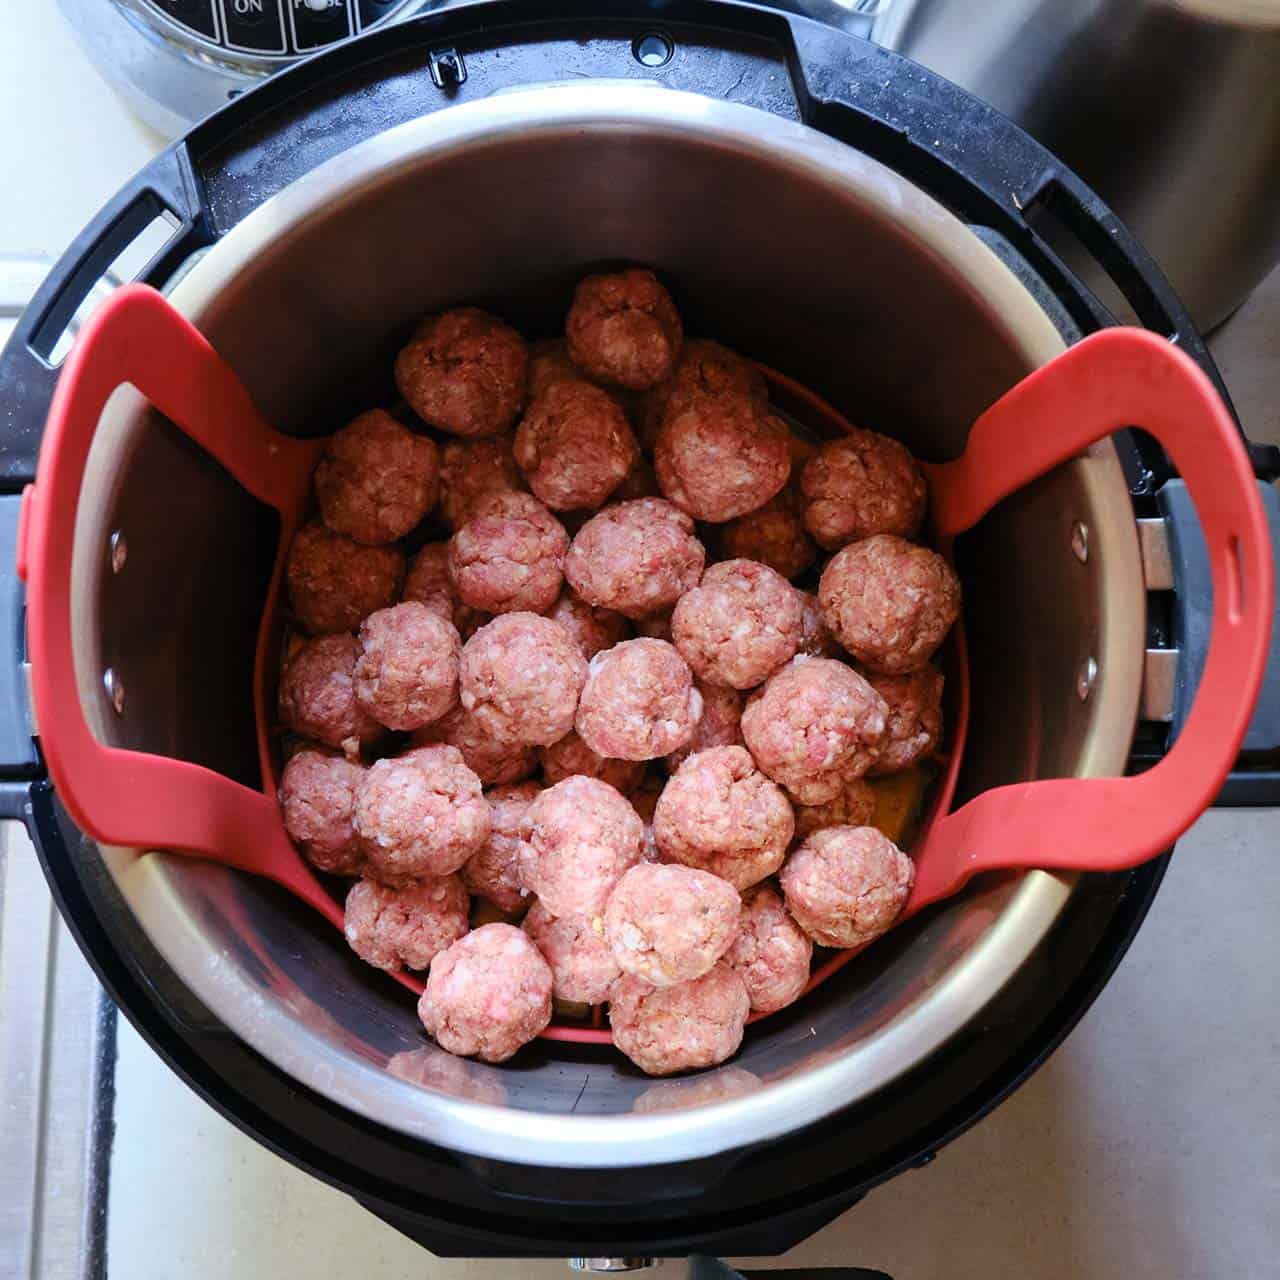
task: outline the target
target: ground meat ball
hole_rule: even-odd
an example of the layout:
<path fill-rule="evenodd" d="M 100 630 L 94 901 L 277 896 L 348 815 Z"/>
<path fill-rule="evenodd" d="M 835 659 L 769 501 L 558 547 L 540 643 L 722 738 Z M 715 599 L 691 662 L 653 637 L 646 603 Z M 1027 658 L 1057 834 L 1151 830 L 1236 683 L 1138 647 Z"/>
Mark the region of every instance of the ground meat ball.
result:
<path fill-rule="evenodd" d="M 513 454 L 514 436 L 509 434 L 497 438 L 449 442 L 442 451 L 440 513 L 448 524 L 455 529 L 465 523 L 472 505 L 479 498 L 493 492 L 522 492 L 526 487 Z"/>
<path fill-rule="evenodd" d="M 754 511 L 729 522 L 720 530 L 720 550 L 725 557 L 751 560 L 765 564 L 787 579 L 794 580 L 812 566 L 817 558 L 817 548 L 805 529 L 796 508 L 794 497 L 789 487 Z"/>
<path fill-rule="evenodd" d="M 889 930 L 908 900 L 914 880 L 914 867 L 910 859 L 874 827 L 832 827 L 815 832 L 792 854 L 780 876 L 788 910 L 805 932 L 819 944 L 834 948 L 862 947 Z"/>
<path fill-rule="evenodd" d="M 846 547 L 830 559 L 819 584 L 819 602 L 829 628 L 845 649 L 870 669 L 883 674 L 903 674 L 923 667 L 940 645 L 960 612 L 960 583 L 951 567 L 940 554 L 891 535 L 877 535 Z"/>
<path fill-rule="evenodd" d="M 786 911 L 782 897 L 770 885 L 760 885 L 744 896 L 740 930 L 725 959 L 741 976 L 747 988 L 753 1013 L 765 1014 L 774 1012 L 792 1003 L 801 995 L 809 980 L 813 947 L 810 939 Z"/>
<path fill-rule="evenodd" d="M 492 615 L 465 604 L 458 599 L 448 576 L 448 542 L 425 544 L 412 558 L 402 593 L 402 601 L 416 601 L 425 605 L 446 621 L 451 621 L 463 640 L 469 639 L 479 627 L 491 619 Z"/>
<path fill-rule="evenodd" d="M 584 742 L 601 756 L 630 760 L 652 760 L 678 749 L 690 739 L 702 712 L 702 702 L 687 664 L 672 645 L 660 640 L 642 638 L 624 642 L 593 657 L 580 700 L 574 727 Z"/>
<path fill-rule="evenodd" d="M 447 713 L 457 703 L 457 676 L 461 642 L 455 627 L 423 603 L 407 602 L 374 613 L 362 623 L 359 635 L 359 654 L 354 671 L 356 695 L 362 707 L 380 723 L 395 730 L 412 730 L 431 723 Z"/>
<path fill-rule="evenodd" d="M 809 592 L 800 592 L 802 611 L 801 638 L 798 653 L 808 656 L 838 658 L 843 655 L 843 651 L 828 629 L 816 594 Z"/>
<path fill-rule="evenodd" d="M 407 403 L 424 421 L 450 434 L 466 437 L 496 436 L 512 428 L 526 395 L 528 352 L 522 337 L 500 320 L 476 308 L 462 307 L 426 318 L 395 361 L 395 383 Z"/>
<path fill-rule="evenodd" d="M 531 343 L 529 350 L 528 387 L 527 399 L 530 403 L 555 382 L 566 379 L 581 380 L 582 374 L 570 357 L 566 339 L 544 339 Z"/>
<path fill-rule="evenodd" d="M 331 530 L 317 521 L 304 526 L 294 537 L 287 561 L 286 578 L 290 606 L 301 628 L 313 635 L 352 631 L 371 613 L 396 601 L 404 575 L 404 556 L 394 547 L 368 547 Z"/>
<path fill-rule="evenodd" d="M 469 519 L 449 540 L 448 573 L 459 599 L 471 607 L 497 614 L 521 611 L 540 612 L 551 607 L 560 593 L 563 582 L 562 567 L 569 540 L 565 529 L 537 499 L 526 493 L 492 492 L 477 499 L 471 506 Z"/>
<path fill-rule="evenodd" d="M 552 975 L 549 967 L 529 938 L 517 927 L 493 922 L 471 932 L 436 957 L 417 1010 L 422 1024 L 442 1048 L 460 1056 L 474 1056 L 488 1062 L 503 1062 L 543 1031 L 550 1022 L 552 1011 Z"/>
<path fill-rule="evenodd" d="M 603 934 L 604 926 L 600 915 L 589 920 L 583 917 L 553 917 L 541 902 L 534 902 L 522 926 L 552 969 L 553 995 L 558 1000 L 589 1005 L 601 1004 L 607 1001 L 611 987 L 621 975 L 621 970 Z"/>
<path fill-rule="evenodd" d="M 515 458 L 534 494 L 555 511 L 599 507 L 625 478 L 639 459 L 639 449 L 622 408 L 608 393 L 581 379 L 563 379 L 553 382 L 529 405 L 515 436 Z"/>
<path fill-rule="evenodd" d="M 345 913 L 345 936 L 354 952 L 369 965 L 391 972 L 427 969 L 434 957 L 469 931 L 469 899 L 461 880 L 455 875 L 430 876 L 393 889 L 365 878 L 353 886 L 347 895 Z"/>
<path fill-rule="evenodd" d="M 874 788 L 862 777 L 842 779 L 841 789 L 832 799 L 818 805 L 795 805 L 796 840 L 803 840 L 815 831 L 832 826 L 862 826 L 870 823 L 876 807 L 876 794 Z"/>
<path fill-rule="evenodd" d="M 558 624 L 535 614 L 522 612 L 502 615 L 480 629 L 463 648 L 460 665 L 460 694 L 463 707 L 471 714 L 478 727 L 500 742 L 510 745 L 546 746 L 560 739 L 574 726 L 574 719 L 588 667 L 571 635 Z"/>
<path fill-rule="evenodd" d="M 654 1114 L 711 1105 L 743 1097 L 759 1089 L 762 1083 L 756 1075 L 737 1067 L 727 1066 L 713 1072 L 707 1072 L 680 1080 L 664 1082 L 650 1087 L 636 1101 L 632 1111 L 637 1114 Z"/>
<path fill-rule="evenodd" d="M 661 989 L 633 976 L 624 976 L 614 987 L 610 1000 L 609 1017 L 615 1046 L 647 1074 L 656 1076 L 717 1065 L 730 1057 L 739 1048 L 749 1010 L 749 995 L 740 976 L 723 960 L 698 979 Z"/>
<path fill-rule="evenodd" d="M 748 560 L 731 560 L 708 567 L 699 585 L 680 599 L 672 615 L 672 641 L 698 677 L 710 683 L 744 690 L 759 684 L 795 655 L 801 638 L 802 606 L 797 592 L 782 576 L 763 564 Z"/>
<path fill-rule="evenodd" d="M 486 793 L 491 818 L 489 835 L 478 851 L 461 867 L 462 880 L 470 892 L 491 902 L 505 913 L 513 914 L 523 909 L 528 902 L 519 873 L 520 832 L 525 813 L 542 788 L 536 783 L 525 783 L 496 787 Z"/>
<path fill-rule="evenodd" d="M 545 781 L 551 786 L 570 776 L 579 775 L 599 779 L 626 795 L 638 785 L 645 773 L 645 763 L 602 757 L 585 744 L 576 732 L 572 731 L 556 743 L 540 749 L 539 756 Z"/>
<path fill-rule="evenodd" d="M 285 727 L 301 736 L 341 750 L 351 758 L 382 736 L 384 729 L 361 705 L 356 697 L 355 676 L 358 649 L 355 636 L 345 634 L 318 637 L 306 642 L 288 662 L 281 675 L 278 694 L 278 715 Z"/>
<path fill-rule="evenodd" d="M 342 875 L 357 875 L 363 863 L 363 854 L 356 840 L 352 824 L 355 795 L 365 771 L 361 766 L 338 756 L 311 749 L 302 749 L 290 759 L 283 770 L 279 790 L 279 800 L 286 831 L 310 863 L 323 872 Z"/>
<path fill-rule="evenodd" d="M 836 797 L 848 779 L 863 775 L 879 755 L 889 713 L 884 701 L 863 677 L 842 663 L 829 659 L 800 657 L 774 675 L 764 687 L 749 699 L 741 721 L 745 741 L 760 768 L 803 804 L 822 804 Z"/>
<path fill-rule="evenodd" d="M 380 545 L 395 541 L 415 527 L 435 504 L 439 493 L 440 469 L 439 451 L 432 440 L 412 433 L 382 409 L 363 413 L 332 437 L 314 475 L 315 493 L 326 526 L 363 544 Z"/>
<path fill-rule="evenodd" d="M 694 534 L 693 519 L 663 499 L 639 499 L 611 506 L 588 521 L 574 538 L 564 562 L 565 576 L 576 594 L 590 604 L 614 610 L 634 619 L 649 617 L 673 606 L 680 596 L 698 584 L 705 562 L 705 550 Z"/>
<path fill-rule="evenodd" d="M 750 754 L 743 747 L 729 746 L 709 749 L 691 756 L 673 776 L 659 798 L 653 820 L 655 840 L 664 859 L 708 871 L 725 880 L 741 891 L 772 874 L 782 863 L 793 837 L 794 819 L 790 804 L 780 788 L 756 768 Z"/>
<path fill-rule="evenodd" d="M 539 765 L 534 747 L 517 744 L 510 744 L 495 738 L 489 728 L 473 714 L 458 706 L 440 720 L 415 733 L 413 741 L 416 747 L 444 743 L 456 748 L 461 752 L 466 763 L 486 787 L 518 782 L 532 775 Z"/>
<path fill-rule="evenodd" d="M 696 686 L 702 697 L 703 710 L 692 737 L 685 746 L 665 757 L 663 764 L 668 773 L 675 773 L 683 762 L 694 753 L 721 746 L 742 745 L 741 718 L 744 700 L 740 692 L 727 686 L 706 684 L 696 680 Z"/>
<path fill-rule="evenodd" d="M 624 873 L 639 860 L 644 827 L 634 809 L 618 791 L 599 780 L 578 776 L 569 778 L 541 792 L 527 810 L 523 821 L 520 865 L 522 882 L 554 916 L 591 918 L 602 913 L 609 895 Z"/>
<path fill-rule="evenodd" d="M 870 431 L 853 429 L 848 436 L 824 443 L 803 466 L 800 483 L 804 501 L 803 522 L 814 539 L 827 550 L 836 550 L 851 542 L 883 532 L 907 538 L 917 535 L 923 522 L 927 497 L 923 473 L 902 443 Z"/>
<path fill-rule="evenodd" d="M 733 393 L 742 394 L 763 403 L 767 398 L 767 384 L 758 369 L 741 356 L 713 341 L 695 339 L 684 342 L 672 377 L 641 396 L 638 408 L 638 419 L 642 442 L 647 449 L 652 449 L 671 406 L 682 407 L 695 398 Z"/>
<path fill-rule="evenodd" d="M 726 952 L 737 934 L 741 901 L 733 887 L 717 876 L 680 865 L 641 864 L 626 872 L 607 902 L 604 919 L 605 936 L 621 969 L 655 986 L 668 987 L 703 976 Z"/>
<path fill-rule="evenodd" d="M 637 461 L 628 474 L 610 496 L 613 502 L 631 501 L 643 498 L 657 498 L 661 496 L 655 472 L 651 464 L 641 456 Z"/>
<path fill-rule="evenodd" d="M 670 296 L 650 270 L 634 269 L 615 274 L 589 276 L 579 283 L 565 324 L 569 353 L 574 363 L 594 381 L 641 392 L 665 380 L 675 367 L 682 340 L 682 323 Z"/>
<path fill-rule="evenodd" d="M 460 752 L 446 744 L 416 748 L 399 757 L 379 760 L 367 772 L 357 795 L 354 826 L 367 859 L 366 875 L 393 886 L 426 875 L 441 876 L 456 871 L 482 846 L 490 831 L 490 811 L 477 776 L 467 767 Z"/>
<path fill-rule="evenodd" d="M 614 610 L 593 607 L 566 590 L 546 616 L 561 624 L 577 642 L 588 662 L 597 652 L 610 648 L 630 636 L 630 628 L 626 619 Z"/>
<path fill-rule="evenodd" d="M 902 772 L 930 754 L 936 747 L 941 737 L 943 721 L 941 703 L 945 677 L 935 667 L 928 665 L 919 670 L 903 676 L 872 676 L 869 682 L 885 700 L 889 709 L 888 725 L 883 751 L 870 770 L 871 776 L 882 776 Z"/>
<path fill-rule="evenodd" d="M 756 399 L 732 393 L 691 399 L 687 406 L 669 410 L 655 447 L 655 468 L 661 490 L 670 501 L 697 519 L 715 523 L 724 522 L 753 511 L 775 496 L 786 484 L 791 468 L 788 430 L 784 422 Z"/>

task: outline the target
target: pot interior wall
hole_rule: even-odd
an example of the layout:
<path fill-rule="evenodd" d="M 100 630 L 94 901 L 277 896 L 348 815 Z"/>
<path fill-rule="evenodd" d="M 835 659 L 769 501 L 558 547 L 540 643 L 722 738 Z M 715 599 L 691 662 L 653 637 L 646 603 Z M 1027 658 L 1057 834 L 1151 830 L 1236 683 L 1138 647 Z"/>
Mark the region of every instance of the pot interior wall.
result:
<path fill-rule="evenodd" d="M 360 408 L 391 401 L 389 370 L 398 343 L 423 312 L 465 301 L 493 308 L 533 337 L 557 331 L 578 276 L 601 263 L 650 263 L 671 282 L 691 333 L 711 335 L 807 383 L 861 424 L 894 434 L 927 459 L 954 456 L 977 413 L 1056 348 L 1057 337 L 1012 276 L 951 216 L 868 161 L 835 176 L 825 155 L 688 122 L 679 128 L 622 121 L 476 137 L 334 161 L 300 197 L 306 216 L 266 206 L 194 268 L 172 295 L 239 371 L 269 418 L 293 433 L 327 433 Z M 946 984 L 964 972 L 998 990 L 1001 947 L 1022 955 L 1066 899 L 1067 884 L 1040 873 L 984 885 L 890 936 L 802 1004 L 753 1028 L 732 1065 L 686 1081 L 652 1083 L 609 1051 L 538 1043 L 502 1069 L 450 1058 L 425 1042 L 406 993 L 354 959 L 331 929 L 263 882 L 169 856 L 148 855 L 120 873 L 124 896 L 150 936 L 206 1003 L 253 1042 L 255 1029 L 291 1027 L 292 1050 L 273 1050 L 300 1079 L 358 1107 L 373 1107 L 361 1090 L 396 1090 L 396 1081 L 365 1072 L 348 1091 L 331 1083 L 354 1059 L 428 1087 L 395 1093 L 396 1124 L 439 1135 L 425 1109 L 436 1092 L 530 1112 L 636 1116 L 804 1083 L 826 1065 L 876 1048 L 882 1031 L 938 1001 L 981 997 Z M 249 658 L 273 531 L 256 506 L 217 468 L 130 400 L 105 419 L 94 464 L 98 487 L 80 514 L 80 684 L 103 737 L 253 776 Z M 973 712 L 963 791 L 1031 777 L 1119 770 L 1132 726 L 1141 635 L 1115 601 L 1141 599 L 1131 518 L 1115 455 L 1105 446 L 1008 502 L 960 547 L 972 660 Z M 923 1017 L 914 1046 L 867 1067 L 872 1079 L 887 1078 L 927 1052 L 933 1024 Z M 108 656 L 130 692 L 122 718 L 105 706 L 99 675 Z M 128 571 L 112 576 L 99 550 L 116 527 L 129 534 Z M 1104 675 L 1088 703 L 1074 694 L 1075 669 L 1093 653 Z M 1070 555 L 1070 528 L 1080 518 L 1097 530 L 1087 567 Z"/>

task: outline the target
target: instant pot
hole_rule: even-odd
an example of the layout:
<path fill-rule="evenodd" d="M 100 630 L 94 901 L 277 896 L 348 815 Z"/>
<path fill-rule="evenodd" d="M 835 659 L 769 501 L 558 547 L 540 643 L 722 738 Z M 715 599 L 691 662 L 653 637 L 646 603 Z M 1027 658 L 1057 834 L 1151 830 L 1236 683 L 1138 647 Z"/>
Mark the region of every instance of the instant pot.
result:
<path fill-rule="evenodd" d="M 322 434 L 387 396 L 392 355 L 421 313 L 462 299 L 493 308 L 531 335 L 553 332 L 584 269 L 628 260 L 651 264 L 673 283 L 690 331 L 711 333 L 806 384 L 862 425 L 891 432 L 930 461 L 958 455 L 970 423 L 1012 384 L 1112 318 L 1046 244 L 1042 220 L 1070 229 L 1150 328 L 1180 345 L 1227 396 L 1194 325 L 1140 246 L 1070 171 L 996 112 L 918 66 L 845 33 L 790 14 L 721 2 L 582 4 L 553 0 L 453 8 L 374 31 L 269 80 L 193 130 L 133 180 L 80 236 L 27 310 L 0 358 L 0 553 L 10 566 L 57 374 L 51 354 L 86 293 L 141 229 L 166 216 L 174 235 L 143 273 L 234 367 L 268 420 L 291 434 Z M 1158 888 L 1165 861 L 1113 875 L 999 874 L 912 920 L 798 1004 L 754 1027 L 730 1065 L 689 1078 L 653 1082 L 601 1047 L 541 1041 L 501 1068 L 449 1057 L 425 1040 L 405 992 L 349 955 L 326 924 L 265 882 L 169 853 L 101 846 L 76 829 L 45 774 L 28 703 L 21 588 L 10 572 L 0 598 L 13 650 L 0 665 L 0 799 L 31 829 L 60 909 L 107 988 L 152 1046 L 209 1102 L 248 1133 L 439 1254 L 602 1257 L 783 1252 L 886 1179 L 920 1164 L 1014 1089 L 1070 1030 L 1118 964 Z M 1149 438 L 1134 430 L 1102 443 L 1004 502 L 958 543 L 973 704 L 959 799 L 1008 781 L 1137 771 L 1159 760 L 1184 723 L 1204 657 L 1208 561 L 1183 486 Z M 76 681 L 85 716 L 100 742 L 190 760 L 252 785 L 258 777 L 251 690 L 254 644 L 277 532 L 271 514 L 127 387 L 113 395 L 99 424 L 76 509 L 71 585 Z M 1274 804 L 1280 795 L 1280 663 L 1274 662 L 1226 801 Z M 1261 484 L 1276 458 L 1253 450 Z M 1277 532 L 1276 490 L 1262 487 Z"/>

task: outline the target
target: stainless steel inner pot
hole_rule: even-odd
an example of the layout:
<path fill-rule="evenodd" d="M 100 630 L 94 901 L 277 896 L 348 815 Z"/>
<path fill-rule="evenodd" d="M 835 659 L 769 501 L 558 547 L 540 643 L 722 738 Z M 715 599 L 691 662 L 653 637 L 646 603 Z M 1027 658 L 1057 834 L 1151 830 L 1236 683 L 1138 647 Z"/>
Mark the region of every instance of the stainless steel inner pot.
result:
<path fill-rule="evenodd" d="M 396 343 L 421 313 L 464 300 L 493 307 L 534 335 L 559 326 L 576 276 L 603 261 L 648 262 L 673 282 L 691 332 L 713 335 L 809 384 L 859 423 L 895 434 L 929 459 L 958 453 L 969 422 L 1009 385 L 1062 349 L 1061 339 L 1030 293 L 967 226 L 889 169 L 804 126 L 748 108 L 650 86 L 600 85 L 529 89 L 438 112 L 350 150 L 270 200 L 188 270 L 171 295 L 237 369 L 269 417 L 285 430 L 325 432 L 388 392 Z M 121 934 L 140 927 L 204 1010 L 305 1086 L 398 1132 L 471 1154 L 546 1166 L 618 1167 L 684 1160 L 778 1137 L 872 1094 L 972 1022 L 1039 942 L 1074 890 L 1071 878 L 1039 872 L 987 882 L 894 933 L 801 1004 L 750 1029 L 738 1059 L 715 1073 L 659 1084 L 641 1077 L 613 1051 L 537 1043 L 504 1068 L 451 1059 L 425 1041 L 406 993 L 354 959 L 331 928 L 264 882 L 174 855 L 101 849 L 131 917 L 105 923 Z M 275 528 L 227 475 L 125 390 L 104 415 L 76 521 L 77 675 L 94 730 L 106 741 L 164 752 L 254 779 L 250 662 Z M 973 714 L 961 794 L 1017 779 L 1121 772 L 1137 714 L 1143 642 L 1143 591 L 1136 532 L 1120 466 L 1106 444 L 1005 503 L 959 546 L 972 662 Z M 1077 692 L 1077 674 L 1092 658 L 1099 674 L 1086 699 Z M 1077 521 L 1089 527 L 1087 561 L 1070 549 Z M 117 712 L 103 686 L 108 667 L 123 701 Z"/>

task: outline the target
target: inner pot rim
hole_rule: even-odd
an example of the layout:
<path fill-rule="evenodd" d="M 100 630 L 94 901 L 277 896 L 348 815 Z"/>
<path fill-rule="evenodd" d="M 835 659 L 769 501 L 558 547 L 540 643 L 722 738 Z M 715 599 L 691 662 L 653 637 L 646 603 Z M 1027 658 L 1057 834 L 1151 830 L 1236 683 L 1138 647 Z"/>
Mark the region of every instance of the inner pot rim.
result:
<path fill-rule="evenodd" d="M 1075 877 L 1039 872 L 1026 873 L 995 924 L 926 994 L 885 1023 L 848 1054 L 737 1099 L 669 1113 L 579 1116 L 535 1112 L 468 1101 L 402 1080 L 319 1035 L 257 991 L 230 966 L 213 966 L 197 923 L 184 908 L 181 883 L 169 856 L 109 858 L 124 897 L 166 962 L 232 1032 L 301 1084 L 391 1130 L 471 1155 L 518 1163 L 586 1168 L 652 1165 L 704 1157 L 780 1137 L 865 1098 L 914 1066 L 974 1018 L 1044 938 L 1067 902 Z M 898 224 L 942 270 L 960 275 L 1003 321 L 1012 346 L 1032 369 L 1065 349 L 1061 337 L 1029 292 L 972 231 L 928 195 L 879 163 L 804 125 L 749 107 L 651 85 L 542 86 L 453 107 L 395 128 L 336 157 L 267 201 L 199 260 L 172 290 L 171 302 L 198 326 L 224 287 L 277 241 L 370 185 L 387 182 L 422 161 L 519 136 L 638 131 L 683 140 L 707 140 L 838 190 L 841 197 Z M 1126 499 L 1120 512 L 1096 502 L 1108 525 L 1096 531 L 1110 562 L 1098 585 L 1108 623 L 1097 659 L 1107 678 L 1096 687 L 1095 728 L 1081 752 L 1080 775 L 1122 773 L 1137 710 L 1142 653 L 1141 574 L 1133 516 Z M 1095 495 L 1128 494 L 1114 449 L 1106 441 L 1072 464 Z M 97 729 L 107 741 L 112 727 L 104 722 Z"/>

